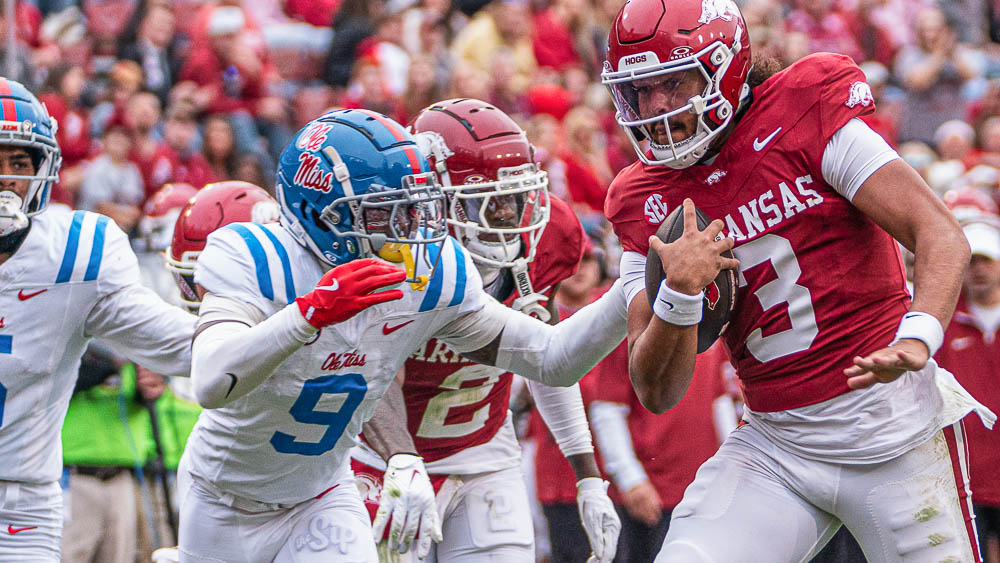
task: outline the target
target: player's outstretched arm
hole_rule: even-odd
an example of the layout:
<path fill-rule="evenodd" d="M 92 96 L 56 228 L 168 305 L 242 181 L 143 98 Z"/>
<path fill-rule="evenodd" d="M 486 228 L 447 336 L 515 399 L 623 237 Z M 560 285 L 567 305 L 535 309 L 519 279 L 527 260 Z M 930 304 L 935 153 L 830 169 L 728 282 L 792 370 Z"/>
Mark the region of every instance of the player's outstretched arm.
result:
<path fill-rule="evenodd" d="M 417 557 L 422 560 L 428 555 L 432 541 L 442 541 L 441 523 L 437 508 L 434 491 L 423 463 L 407 427 L 405 402 L 401 385 L 405 373 L 401 370 L 377 404 L 374 415 L 363 427 L 365 440 L 387 463 L 379 505 L 373 525 L 373 532 L 376 543 L 382 539 L 386 525 L 390 525 L 388 548 L 401 553 L 407 552 L 415 542 Z"/>
<path fill-rule="evenodd" d="M 724 227 L 720 220 L 713 220 L 705 230 L 698 230 L 695 207 L 691 199 L 684 199 L 684 233 L 673 243 L 665 243 L 655 236 L 649 238 L 650 249 L 658 253 L 666 275 L 658 291 L 656 313 L 644 297 L 633 298 L 628 310 L 629 366 L 630 377 L 637 395 L 644 407 L 655 413 L 662 413 L 676 405 L 684 397 L 693 375 L 697 346 L 697 324 L 700 319 L 702 300 L 701 292 L 722 270 L 736 268 L 739 261 L 721 255 L 733 247 L 733 240 L 727 237 L 715 240 Z"/>
<path fill-rule="evenodd" d="M 267 319 L 260 310 L 239 300 L 206 294 L 200 310 L 200 319 L 192 347 L 192 380 L 198 402 L 205 408 L 218 408 L 247 394 L 267 379 L 281 362 L 314 336 L 320 328 L 349 319 L 367 307 L 403 297 L 399 289 L 376 292 L 382 288 L 400 283 L 407 276 L 403 270 L 373 259 L 361 259 L 332 269 L 324 275 L 313 290 Z"/>
<path fill-rule="evenodd" d="M 569 386 L 578 381 L 625 338 L 625 300 L 620 280 L 598 300 L 582 308 L 571 317 L 553 326 L 513 310 L 489 298 L 483 308 L 463 316 L 447 326 L 436 336 L 470 360 L 499 367 L 550 386 Z"/>
<path fill-rule="evenodd" d="M 963 273 L 970 256 L 968 242 L 955 218 L 915 171 L 900 158 L 889 162 L 870 175 L 858 190 L 851 202 L 915 255 L 914 296 L 910 310 L 902 319 L 895 343 L 886 348 L 874 351 L 864 357 L 855 357 L 853 366 L 845 370 L 849 386 L 856 389 L 894 380 L 904 372 L 921 369 L 943 341 L 943 327 L 948 325 L 960 292 Z"/>

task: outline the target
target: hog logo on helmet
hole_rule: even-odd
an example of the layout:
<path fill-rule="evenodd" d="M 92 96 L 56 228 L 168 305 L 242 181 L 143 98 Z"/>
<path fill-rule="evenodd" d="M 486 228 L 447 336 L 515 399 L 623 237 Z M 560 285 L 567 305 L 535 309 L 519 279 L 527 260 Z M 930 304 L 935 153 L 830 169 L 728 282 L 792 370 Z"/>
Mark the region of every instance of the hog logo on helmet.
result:
<path fill-rule="evenodd" d="M 860 104 L 861 106 L 866 107 L 874 101 L 870 87 L 866 82 L 858 81 L 851 84 L 849 93 L 849 97 L 846 103 L 847 107 L 852 108 Z"/>
<path fill-rule="evenodd" d="M 698 22 L 702 24 L 707 24 L 717 19 L 721 19 L 728 22 L 733 20 L 734 14 L 738 14 L 738 11 L 733 4 L 731 0 L 702 0 L 702 12 Z"/>
<path fill-rule="evenodd" d="M 704 298 L 710 310 L 715 310 L 720 298 L 720 291 L 715 281 L 714 281 L 704 288 Z"/>

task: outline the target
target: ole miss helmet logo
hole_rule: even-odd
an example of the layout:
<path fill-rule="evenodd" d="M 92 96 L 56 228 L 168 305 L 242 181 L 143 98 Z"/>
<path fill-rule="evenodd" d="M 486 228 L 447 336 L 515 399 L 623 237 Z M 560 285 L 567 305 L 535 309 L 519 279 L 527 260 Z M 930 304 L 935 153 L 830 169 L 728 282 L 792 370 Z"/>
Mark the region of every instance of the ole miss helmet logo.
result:
<path fill-rule="evenodd" d="M 720 298 L 720 291 L 715 281 L 714 281 L 704 288 L 704 298 L 710 310 L 715 310 Z"/>

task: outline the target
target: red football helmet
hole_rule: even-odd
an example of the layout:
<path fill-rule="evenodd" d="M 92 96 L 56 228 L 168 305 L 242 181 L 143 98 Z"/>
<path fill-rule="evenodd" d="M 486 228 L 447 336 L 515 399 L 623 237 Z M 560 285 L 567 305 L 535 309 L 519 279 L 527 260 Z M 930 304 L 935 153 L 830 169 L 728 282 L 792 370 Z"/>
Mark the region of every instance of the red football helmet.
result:
<path fill-rule="evenodd" d="M 711 143 L 728 125 L 742 102 L 751 92 L 746 80 L 749 73 L 751 56 L 747 25 L 733 0 L 629 0 L 618 14 L 609 33 L 607 58 L 601 80 L 610 89 L 617 111 L 616 119 L 626 132 L 641 160 L 647 164 L 665 165 L 678 169 L 694 165 L 704 156 Z M 641 115 L 640 96 L 652 89 L 679 98 L 679 105 L 656 115 Z M 690 112 L 697 116 L 696 130 L 686 138 L 674 142 L 670 119 Z M 652 158 L 648 157 L 638 143 L 649 138 Z M 665 138 L 665 143 L 654 142 L 654 132 Z"/>
<path fill-rule="evenodd" d="M 143 210 L 144 215 L 138 225 L 138 240 L 146 247 L 139 250 L 158 252 L 165 250 L 169 245 L 174 225 L 181 208 L 197 193 L 197 189 L 186 183 L 168 183 L 163 186 L 147 200 Z"/>
<path fill-rule="evenodd" d="M 194 312 L 200 307 L 200 300 L 195 289 L 194 278 L 194 268 L 198 256 L 205 246 L 209 234 L 227 224 L 239 222 L 271 223 L 279 220 L 280 212 L 277 202 L 262 188 L 250 183 L 241 181 L 225 181 L 206 185 L 183 207 L 177 219 L 171 243 L 166 252 L 167 268 L 173 273 L 185 305 Z"/>
<path fill-rule="evenodd" d="M 476 99 L 454 99 L 436 103 L 421 111 L 411 124 L 411 128 L 422 150 L 437 173 L 448 199 L 448 222 L 454 235 L 477 263 L 494 268 L 512 267 L 522 254 L 522 242 L 528 262 L 533 259 L 538 240 L 549 218 L 548 175 L 534 162 L 534 150 L 520 126 L 505 113 L 492 105 Z"/>

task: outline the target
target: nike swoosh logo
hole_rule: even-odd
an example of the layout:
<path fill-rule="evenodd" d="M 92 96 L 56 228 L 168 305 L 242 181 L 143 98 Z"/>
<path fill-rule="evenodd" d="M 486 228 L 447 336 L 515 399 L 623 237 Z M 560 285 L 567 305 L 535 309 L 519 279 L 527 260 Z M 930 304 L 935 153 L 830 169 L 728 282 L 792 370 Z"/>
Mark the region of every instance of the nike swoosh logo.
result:
<path fill-rule="evenodd" d="M 25 531 L 31 530 L 33 529 L 37 529 L 37 526 L 31 526 L 20 528 L 14 528 L 13 526 L 9 525 L 7 529 L 8 533 L 12 535 Z"/>
<path fill-rule="evenodd" d="M 226 394 L 227 399 L 237 383 L 238 380 L 236 375 L 227 372 L 226 375 L 230 377 L 232 381 Z"/>
<path fill-rule="evenodd" d="M 382 331 L 384 335 L 388 335 L 406 326 L 414 321 L 414 319 L 410 319 L 412 320 L 407 321 L 395 326 L 390 327 L 388 323 L 384 324 Z"/>
<path fill-rule="evenodd" d="M 669 307 L 668 311 L 669 310 L 673 310 L 674 309 L 674 305 L 671 302 L 661 299 L 658 300 L 662 303 L 663 303 Z"/>
<path fill-rule="evenodd" d="M 46 289 L 42 289 L 31 293 L 25 293 L 23 289 L 18 292 L 18 300 L 23 301 L 30 299 L 47 291 L 47 287 Z"/>
<path fill-rule="evenodd" d="M 755 138 L 753 144 L 755 151 L 759 152 L 781 131 L 782 127 L 779 127 L 769 135 L 762 141 Z"/>

